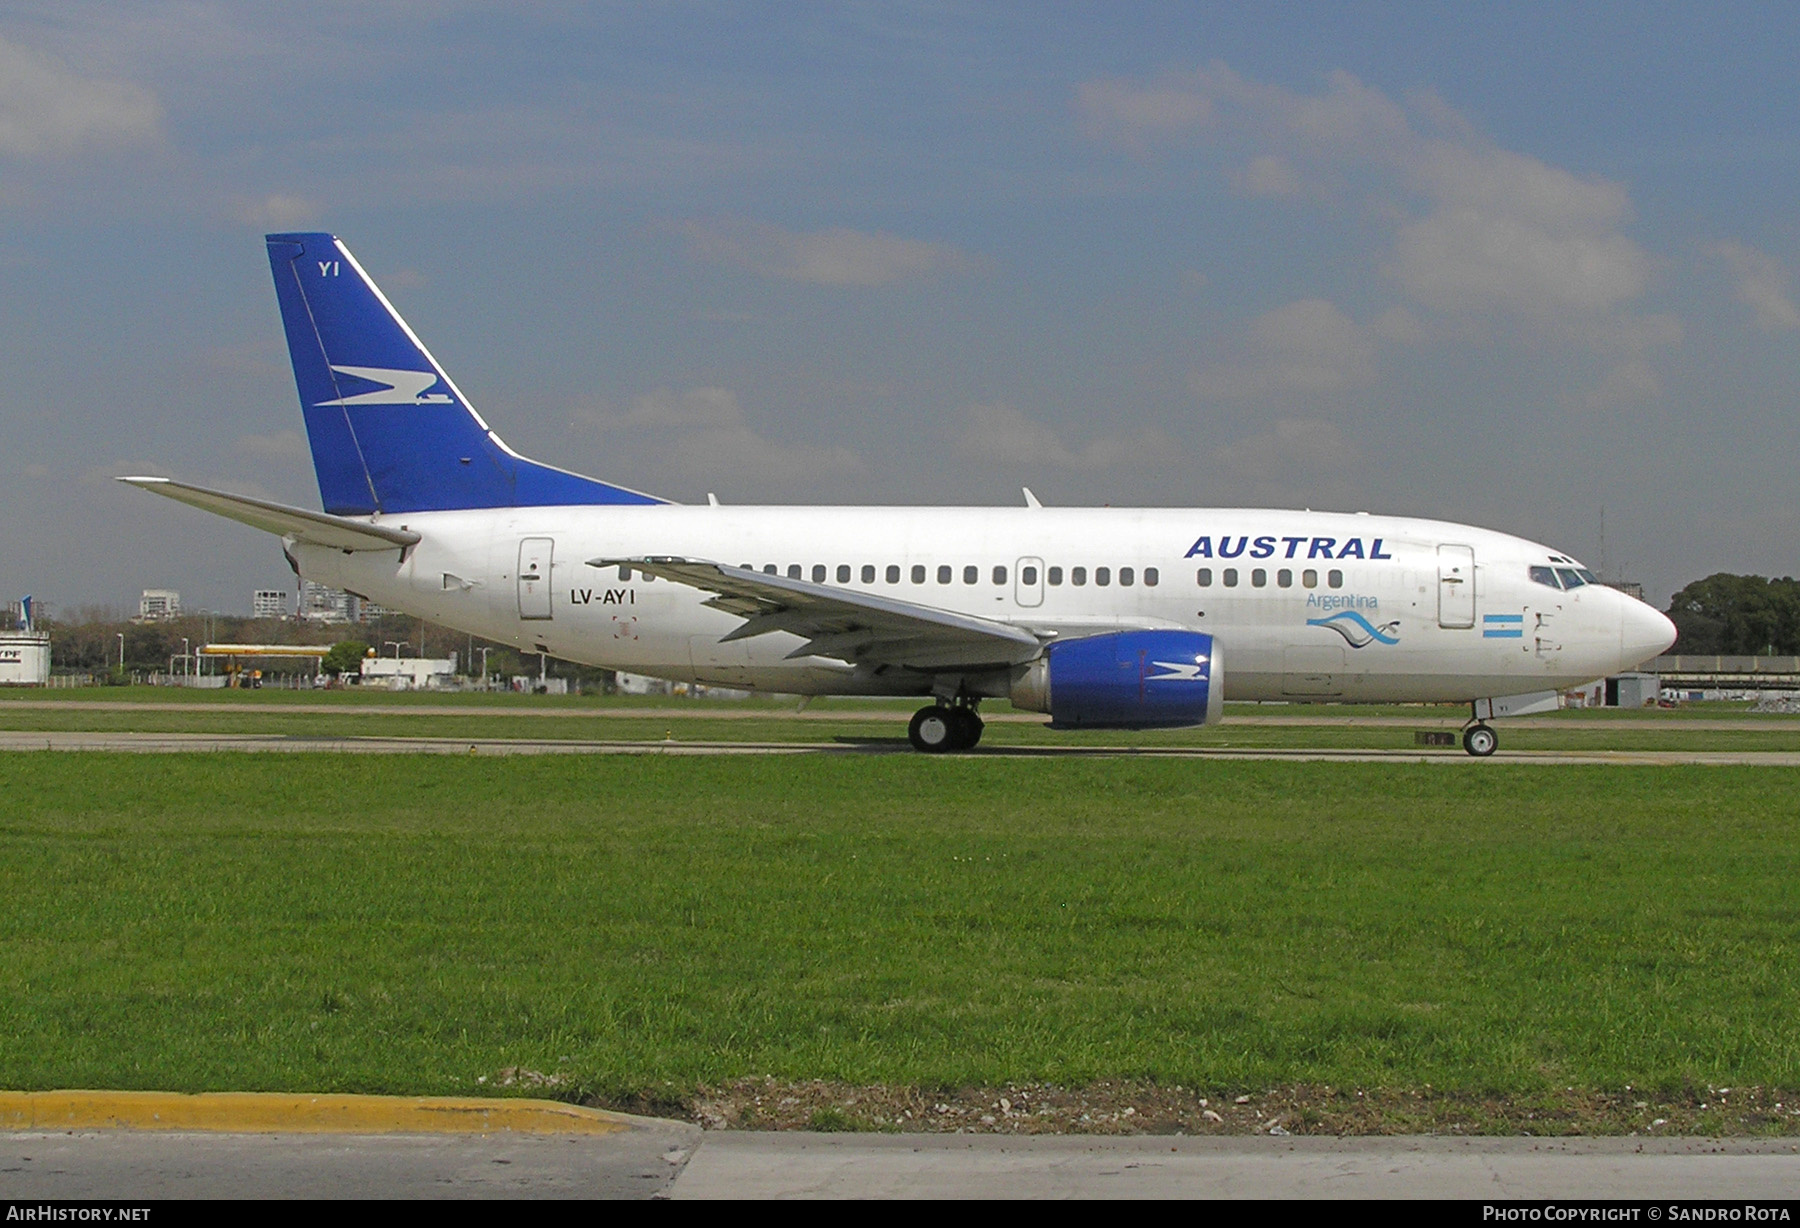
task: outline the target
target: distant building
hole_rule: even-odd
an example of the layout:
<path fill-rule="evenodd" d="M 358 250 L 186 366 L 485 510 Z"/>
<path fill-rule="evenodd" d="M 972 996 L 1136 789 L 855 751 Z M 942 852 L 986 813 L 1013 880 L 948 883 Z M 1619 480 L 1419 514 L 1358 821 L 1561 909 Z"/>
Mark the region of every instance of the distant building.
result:
<path fill-rule="evenodd" d="M 288 616 L 288 598 L 285 590 L 256 590 L 253 596 L 252 617 L 259 619 L 271 618 L 284 619 Z"/>
<path fill-rule="evenodd" d="M 452 656 L 444 659 L 368 657 L 362 661 L 360 671 L 364 685 L 386 685 L 393 689 L 418 689 L 454 686 L 458 658 Z"/>
<path fill-rule="evenodd" d="M 393 612 L 380 604 L 367 600 L 356 599 L 357 605 L 357 614 L 356 621 L 365 623 L 377 621 Z"/>
<path fill-rule="evenodd" d="M 179 617 L 181 609 L 180 595 L 177 590 L 142 590 L 140 605 L 139 621 L 147 622 L 166 621 Z"/>
<path fill-rule="evenodd" d="M 1610 587 L 1642 602 L 1644 591 L 1643 586 L 1640 582 L 1630 581 L 1604 581 L 1605 586 Z"/>
<path fill-rule="evenodd" d="M 344 623 L 358 621 L 358 599 L 344 591 L 311 581 L 302 581 L 297 617 L 307 621 L 326 623 Z"/>

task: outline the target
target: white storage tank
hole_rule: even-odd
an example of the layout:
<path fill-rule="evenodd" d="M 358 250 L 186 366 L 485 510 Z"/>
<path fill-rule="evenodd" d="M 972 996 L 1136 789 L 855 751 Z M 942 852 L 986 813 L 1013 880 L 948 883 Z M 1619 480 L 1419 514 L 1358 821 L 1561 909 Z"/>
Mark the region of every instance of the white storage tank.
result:
<path fill-rule="evenodd" d="M 0 632 L 0 685 L 46 686 L 50 675 L 50 636 L 46 633 L 19 631 Z"/>

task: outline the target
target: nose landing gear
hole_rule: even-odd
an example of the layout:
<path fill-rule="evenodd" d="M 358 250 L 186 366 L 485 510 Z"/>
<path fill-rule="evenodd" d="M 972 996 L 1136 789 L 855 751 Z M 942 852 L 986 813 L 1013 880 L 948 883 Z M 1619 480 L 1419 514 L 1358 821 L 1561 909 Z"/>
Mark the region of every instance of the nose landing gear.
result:
<path fill-rule="evenodd" d="M 982 736 L 984 724 L 972 706 L 935 704 L 920 709 L 911 719 L 908 730 L 908 740 L 916 750 L 928 753 L 972 750 Z"/>

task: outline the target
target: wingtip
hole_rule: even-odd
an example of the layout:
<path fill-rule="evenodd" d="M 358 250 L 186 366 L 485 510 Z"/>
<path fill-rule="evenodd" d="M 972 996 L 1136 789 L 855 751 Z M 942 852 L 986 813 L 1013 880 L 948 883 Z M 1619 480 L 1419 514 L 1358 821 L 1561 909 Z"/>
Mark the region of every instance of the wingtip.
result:
<path fill-rule="evenodd" d="M 140 486 L 168 484 L 173 480 L 163 476 L 131 475 L 117 477 L 116 480 L 129 484 Z"/>

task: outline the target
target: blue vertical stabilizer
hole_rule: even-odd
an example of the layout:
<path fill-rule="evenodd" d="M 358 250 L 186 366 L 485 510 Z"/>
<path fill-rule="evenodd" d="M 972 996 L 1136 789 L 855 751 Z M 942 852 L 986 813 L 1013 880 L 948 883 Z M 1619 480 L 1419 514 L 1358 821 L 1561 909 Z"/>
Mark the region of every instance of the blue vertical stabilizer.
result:
<path fill-rule="evenodd" d="M 267 235 L 271 266 L 325 511 L 343 515 L 522 506 L 663 503 L 660 499 L 531 461 L 512 452 L 487 426 L 341 242 L 328 233 Z"/>

